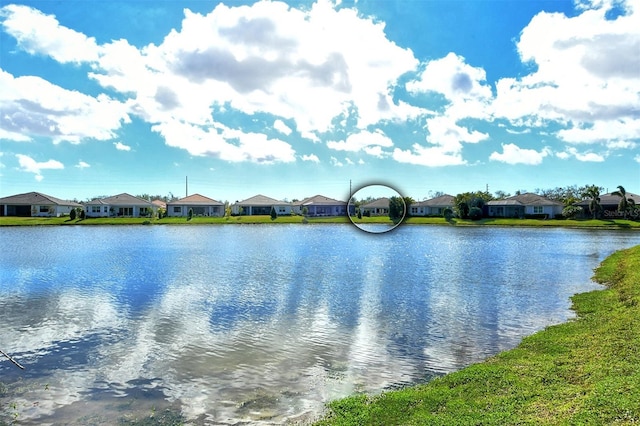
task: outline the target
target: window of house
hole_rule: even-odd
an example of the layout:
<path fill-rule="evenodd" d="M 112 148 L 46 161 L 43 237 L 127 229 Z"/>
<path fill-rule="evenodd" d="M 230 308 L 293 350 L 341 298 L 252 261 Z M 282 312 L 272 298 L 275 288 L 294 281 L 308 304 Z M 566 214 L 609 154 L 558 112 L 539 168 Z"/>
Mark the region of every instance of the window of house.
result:
<path fill-rule="evenodd" d="M 536 214 L 543 214 L 543 206 L 533 206 L 533 213 Z"/>
<path fill-rule="evenodd" d="M 101 207 L 99 206 L 91 206 L 91 212 L 94 213 L 100 213 L 101 209 Z M 106 207 L 105 208 L 106 210 Z"/>
<path fill-rule="evenodd" d="M 174 206 L 173 208 L 173 212 L 176 213 L 181 213 L 181 207 L 179 206 Z"/>
<path fill-rule="evenodd" d="M 49 211 L 49 207 L 47 206 L 40 206 L 39 209 L 40 213 L 48 213 Z"/>

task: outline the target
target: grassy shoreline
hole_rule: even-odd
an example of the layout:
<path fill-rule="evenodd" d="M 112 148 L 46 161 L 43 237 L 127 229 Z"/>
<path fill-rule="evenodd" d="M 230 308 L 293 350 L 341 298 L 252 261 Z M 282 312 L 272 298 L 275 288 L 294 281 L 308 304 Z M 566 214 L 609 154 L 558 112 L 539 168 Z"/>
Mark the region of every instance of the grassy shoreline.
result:
<path fill-rule="evenodd" d="M 427 424 L 431 425 L 590 424 L 637 424 L 640 419 L 640 302 L 640 246 L 611 254 L 595 271 L 595 281 L 606 285 L 606 289 L 577 294 L 572 299 L 576 318 L 565 323 L 553 326 L 523 339 L 519 346 L 464 369 L 421 385 L 373 396 L 358 395 L 329 403 L 327 416 L 316 425 L 398 425 Z"/>
<path fill-rule="evenodd" d="M 0 226 L 53 226 L 120 225 L 220 225 L 243 224 L 325 224 L 329 223 L 350 224 L 350 220 L 346 216 L 336 217 L 305 218 L 297 215 L 279 217 L 274 220 L 268 215 L 262 216 L 203 217 L 194 217 L 189 222 L 186 218 L 176 217 L 169 217 L 161 219 L 137 218 L 95 218 L 70 220 L 69 217 L 50 218 L 46 217 L 0 217 Z M 405 220 L 403 225 L 436 225 L 459 226 L 485 226 L 552 227 L 601 229 L 633 229 L 640 230 L 640 221 L 618 219 L 612 220 L 558 220 L 487 218 L 477 221 L 457 219 L 446 220 L 440 217 L 410 217 Z M 359 223 L 369 223 L 392 224 L 391 220 L 387 217 L 364 217 L 360 219 L 353 219 Z"/>

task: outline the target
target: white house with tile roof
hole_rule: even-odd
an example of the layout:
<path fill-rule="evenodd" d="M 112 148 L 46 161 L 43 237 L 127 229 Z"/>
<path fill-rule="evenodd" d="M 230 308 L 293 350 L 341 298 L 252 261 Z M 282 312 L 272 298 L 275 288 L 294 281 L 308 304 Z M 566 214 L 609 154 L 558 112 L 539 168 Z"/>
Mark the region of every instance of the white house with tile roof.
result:
<path fill-rule="evenodd" d="M 56 217 L 69 215 L 71 211 L 76 208 L 82 208 L 81 204 L 71 201 L 64 200 L 45 194 L 37 192 L 27 192 L 29 193 L 18 194 L 0 198 L 0 216 L 47 217 Z"/>
<path fill-rule="evenodd" d="M 292 207 L 291 203 L 274 199 L 260 194 L 257 195 L 242 201 L 238 201 L 231 206 L 233 215 L 269 215 L 272 207 L 275 209 L 278 215 L 290 215 L 292 211 Z"/>
<path fill-rule="evenodd" d="M 184 217 L 188 216 L 188 212 L 191 210 L 194 216 L 216 216 L 220 217 L 224 215 L 224 203 L 207 197 L 200 194 L 193 194 L 186 197 L 173 201 L 167 203 L 167 216 L 176 217 Z"/>
<path fill-rule="evenodd" d="M 335 216 L 346 216 L 347 208 L 347 202 L 334 199 L 320 195 L 314 195 L 316 196 L 306 198 L 300 201 L 292 203 L 293 212 L 297 214 L 303 214 L 306 210 L 306 215 L 310 217 Z"/>
<path fill-rule="evenodd" d="M 152 216 L 157 212 L 157 207 L 149 201 L 136 197 L 126 193 L 122 193 L 114 196 L 92 200 L 84 204 L 86 217 L 145 217 Z"/>

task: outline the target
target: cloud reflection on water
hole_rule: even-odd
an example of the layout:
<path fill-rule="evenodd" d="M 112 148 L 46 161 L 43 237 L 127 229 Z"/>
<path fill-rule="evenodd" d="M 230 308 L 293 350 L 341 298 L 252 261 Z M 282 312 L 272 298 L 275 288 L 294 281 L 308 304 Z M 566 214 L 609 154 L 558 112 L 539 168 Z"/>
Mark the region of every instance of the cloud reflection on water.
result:
<path fill-rule="evenodd" d="M 290 417 L 318 413 L 326 401 L 360 391 L 374 393 L 388 387 L 425 380 L 434 375 L 453 371 L 516 344 L 522 336 L 568 317 L 569 294 L 596 287 L 588 281 L 591 269 L 608 249 L 627 243 L 626 237 L 604 244 L 611 235 L 562 231 L 563 247 L 544 252 L 551 231 L 404 227 L 391 234 L 372 236 L 347 226 L 281 226 L 221 227 L 87 228 L 66 233 L 65 228 L 38 230 L 44 239 L 51 232 L 68 241 L 78 251 L 63 257 L 49 247 L 17 251 L 0 268 L 2 283 L 0 303 L 0 319 L 11 326 L 0 329 L 0 341 L 27 366 L 26 382 L 48 383 L 48 387 L 19 395 L 21 421 L 37 423 L 44 421 L 72 422 L 89 412 L 115 418 L 123 414 L 117 405 L 107 403 L 110 399 L 143 393 L 157 404 L 175 404 L 189 418 L 212 422 L 268 419 L 279 423 Z M 577 253 L 588 245 L 600 255 L 567 258 L 563 253 Z M 19 376 L 7 366 L 0 364 L 0 373 L 10 381 Z M 563 278 L 538 267 L 543 264 L 553 271 L 564 269 Z M 97 249 L 84 241 L 104 241 Z M 17 240 L 24 230 L 9 230 Z M 137 408 L 143 411 L 149 407 L 141 402 Z"/>

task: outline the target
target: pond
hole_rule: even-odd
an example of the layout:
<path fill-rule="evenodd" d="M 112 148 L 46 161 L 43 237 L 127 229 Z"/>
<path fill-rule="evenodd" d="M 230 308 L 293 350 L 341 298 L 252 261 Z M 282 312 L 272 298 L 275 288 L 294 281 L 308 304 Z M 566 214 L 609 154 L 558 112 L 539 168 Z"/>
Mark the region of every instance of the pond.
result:
<path fill-rule="evenodd" d="M 22 424 L 106 424 L 170 412 L 195 424 L 275 424 L 310 421 L 320 415 L 326 402 L 358 392 L 374 393 L 428 380 L 516 346 L 524 336 L 571 317 L 570 295 L 598 288 L 590 279 L 594 268 L 612 251 L 640 244 L 639 232 L 560 229 L 491 228 L 404 225 L 389 233 L 371 234 L 349 225 L 113 226 L 23 227 L 0 229 L 0 348 L 26 367 L 23 372 L 2 357 L 0 366 L 0 420 L 16 419 Z"/>

